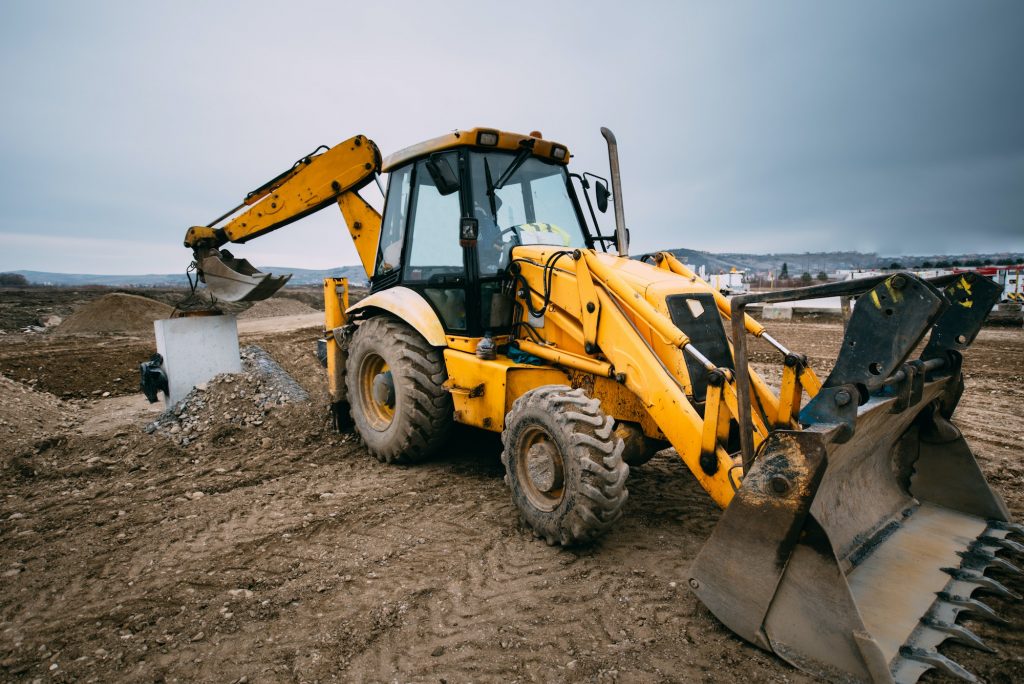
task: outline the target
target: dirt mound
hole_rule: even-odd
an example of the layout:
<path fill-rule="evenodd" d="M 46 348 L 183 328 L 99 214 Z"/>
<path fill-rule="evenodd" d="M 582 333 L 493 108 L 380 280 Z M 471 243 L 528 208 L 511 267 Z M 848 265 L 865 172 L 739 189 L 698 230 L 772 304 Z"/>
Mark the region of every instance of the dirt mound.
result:
<path fill-rule="evenodd" d="M 2 450 L 13 455 L 31 444 L 45 439 L 58 429 L 67 425 L 71 409 L 51 394 L 34 390 L 27 386 L 0 375 L 0 442 L 4 445 Z"/>
<path fill-rule="evenodd" d="M 173 308 L 160 302 L 142 296 L 119 293 L 106 295 L 77 308 L 55 331 L 60 334 L 87 333 L 140 333 L 151 332 L 153 321 L 170 317 Z"/>
<path fill-rule="evenodd" d="M 238 319 L 256 319 L 317 313 L 318 311 L 295 299 L 283 297 L 256 302 L 251 308 L 238 315 Z"/>
<path fill-rule="evenodd" d="M 626 512 L 616 528 L 594 546 L 577 549 L 550 548 L 521 526 L 504 481 L 500 439 L 484 431 L 462 432 L 436 457 L 411 467 L 393 467 L 373 460 L 352 434 L 334 434 L 328 417 L 326 375 L 313 354 L 315 333 L 307 329 L 259 335 L 258 342 L 306 390 L 312 400 L 272 406 L 261 425 L 239 427 L 240 416 L 253 416 L 251 397 L 229 399 L 248 384 L 237 374 L 230 383 L 207 385 L 207 406 L 184 416 L 213 423 L 186 447 L 161 432 L 143 433 L 152 416 L 115 425 L 113 409 L 123 397 L 90 402 L 79 413 L 102 411 L 112 419 L 106 433 L 60 431 L 67 438 L 30 443 L 31 452 L 6 471 L 0 506 L 0 576 L 4 637 L 0 642 L 0 681 L 336 681 L 779 682 L 811 684 L 814 680 L 730 633 L 688 590 L 689 567 L 721 515 L 679 458 L 669 452 L 630 472 Z M 986 475 L 1018 519 L 1024 515 L 1023 411 L 1024 330 L 987 327 L 966 356 L 967 389 L 953 421 L 963 430 Z M 0 336 L 0 361 L 17 356 L 29 380 L 81 374 L 79 358 L 90 351 L 110 375 L 144 358 L 139 339 L 33 336 Z M 996 656 L 947 641 L 939 650 L 988 682 L 1024 681 L 1024 602 L 985 596 L 1007 625 L 961 618 L 966 627 L 1000 651 Z M 808 354 L 822 378 L 842 339 L 842 326 L 803 322 L 774 322 L 769 332 L 793 350 Z M 758 361 L 781 369 L 779 353 L 759 339 L 751 344 Z M 996 567 L 989 574 L 1015 591 L 1024 593 L 1024 577 Z M 7 455 L 4 427 L 0 427 L 0 460 Z M 0 392 L 0 411 L 10 402 Z"/>

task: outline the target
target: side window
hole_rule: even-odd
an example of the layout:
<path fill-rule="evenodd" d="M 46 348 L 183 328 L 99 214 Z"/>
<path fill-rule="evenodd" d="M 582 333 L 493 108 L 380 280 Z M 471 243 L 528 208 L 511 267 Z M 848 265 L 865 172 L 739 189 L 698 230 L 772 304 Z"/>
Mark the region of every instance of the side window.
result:
<path fill-rule="evenodd" d="M 411 187 L 411 164 L 390 174 L 384 219 L 381 232 L 376 265 L 374 275 L 386 274 L 398 268 L 401 257 L 403 236 L 408 210 Z"/>
<path fill-rule="evenodd" d="M 438 191 L 424 161 L 416 162 L 416 169 L 413 183 L 410 233 L 411 243 L 405 268 L 405 279 L 412 281 L 438 282 L 438 276 L 458 276 L 463 274 L 463 252 L 458 239 L 458 229 L 461 212 L 459 193 L 455 191 L 444 196 Z M 449 162 L 453 170 L 458 168 L 456 154 L 448 154 Z"/>

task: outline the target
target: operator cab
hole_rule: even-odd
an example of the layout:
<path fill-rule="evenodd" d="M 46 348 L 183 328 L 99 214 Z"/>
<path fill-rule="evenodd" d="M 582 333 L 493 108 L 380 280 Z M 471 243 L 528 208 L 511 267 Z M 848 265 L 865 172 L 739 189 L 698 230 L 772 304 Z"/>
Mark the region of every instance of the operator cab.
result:
<path fill-rule="evenodd" d="M 489 331 L 499 335 L 507 331 L 511 313 L 509 307 L 511 282 L 506 276 L 515 246 L 533 244 L 555 245 L 568 249 L 589 248 L 594 245 L 566 167 L 569 156 L 566 147 L 541 139 L 537 133 L 525 136 L 484 129 L 456 132 L 404 150 L 385 160 L 384 168 L 390 175 L 371 292 L 400 284 L 420 292 L 436 312 L 448 334 L 478 337 Z"/>

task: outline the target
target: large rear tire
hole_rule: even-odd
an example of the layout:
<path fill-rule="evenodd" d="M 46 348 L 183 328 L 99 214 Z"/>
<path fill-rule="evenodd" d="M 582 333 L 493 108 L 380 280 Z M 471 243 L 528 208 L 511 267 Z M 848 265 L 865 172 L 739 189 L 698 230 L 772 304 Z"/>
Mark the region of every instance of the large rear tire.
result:
<path fill-rule="evenodd" d="M 346 387 L 354 425 L 369 452 L 379 460 L 388 463 L 406 463 L 422 460 L 436 452 L 448 436 L 453 420 L 452 399 L 443 386 L 447 378 L 442 351 L 432 346 L 410 326 L 392 317 L 381 315 L 359 324 L 349 345 L 346 366 Z"/>
<path fill-rule="evenodd" d="M 502 458 L 513 501 L 528 527 L 550 544 L 572 545 L 589 542 L 606 532 L 621 516 L 628 494 L 625 484 L 630 468 L 622 461 L 623 441 L 613 432 L 614 420 L 601 410 L 599 401 L 586 395 L 583 390 L 560 385 L 549 385 L 533 389 L 516 400 L 506 417 Z"/>

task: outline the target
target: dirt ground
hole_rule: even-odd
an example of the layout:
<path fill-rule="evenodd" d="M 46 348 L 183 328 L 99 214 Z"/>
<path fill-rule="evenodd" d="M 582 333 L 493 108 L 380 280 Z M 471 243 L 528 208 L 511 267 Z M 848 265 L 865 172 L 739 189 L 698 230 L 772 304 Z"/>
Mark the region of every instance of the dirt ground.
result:
<path fill-rule="evenodd" d="M 136 364 L 152 352 L 152 341 L 138 337 L 62 337 L 12 332 L 0 338 L 0 373 L 68 401 L 46 400 L 53 419 L 22 428 L 22 442 L 4 441 L 0 510 L 0 680 L 78 681 L 667 682 L 809 682 L 809 677 L 733 636 L 687 590 L 688 568 L 720 514 L 671 451 L 630 472 L 628 505 L 621 523 L 595 546 L 576 551 L 547 547 L 521 526 L 503 481 L 499 441 L 491 435 L 464 430 L 432 461 L 411 467 L 386 466 L 368 457 L 353 437 L 330 431 L 323 374 L 314 357 L 315 327 L 289 331 L 271 326 L 242 332 L 242 343 L 260 345 L 306 389 L 312 400 L 273 409 L 262 424 L 241 427 L 228 421 L 184 446 L 160 433 L 145 433 L 156 412 L 136 393 Z M 1022 437 L 1024 433 L 1024 331 L 987 328 L 967 356 L 968 390 L 956 415 L 990 480 L 1018 517 L 1024 516 Z M 1010 624 L 966 622 L 1000 652 L 991 655 L 948 644 L 942 650 L 990 683 L 1024 680 L 1024 608 L 993 597 L 987 600 Z M 776 337 L 819 363 L 838 346 L 842 328 L 829 323 L 789 323 L 770 326 Z M 995 577 L 1024 592 L 1024 580 L 996 572 Z"/>

